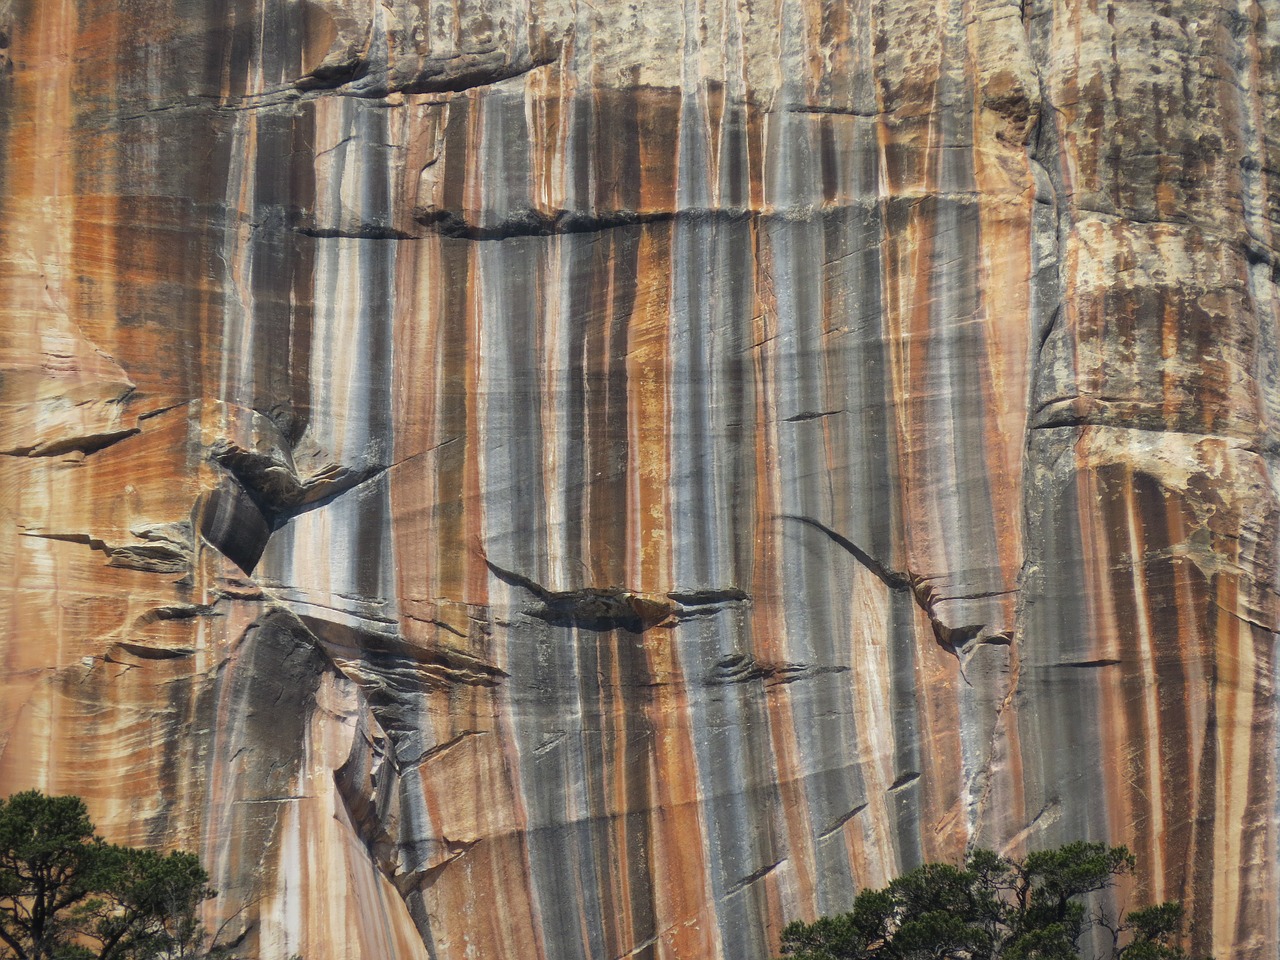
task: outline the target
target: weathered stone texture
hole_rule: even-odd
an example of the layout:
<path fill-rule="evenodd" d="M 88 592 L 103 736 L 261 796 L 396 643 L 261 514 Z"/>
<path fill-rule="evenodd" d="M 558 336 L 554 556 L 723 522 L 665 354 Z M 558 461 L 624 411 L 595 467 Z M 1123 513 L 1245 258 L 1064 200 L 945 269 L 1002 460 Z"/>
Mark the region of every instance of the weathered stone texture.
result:
<path fill-rule="evenodd" d="M 1018 850 L 1081 838 L 1129 843 L 1144 866 L 1132 896 L 1184 900 L 1197 953 L 1272 959 L 1280 952 L 1276 679 L 1280 404 L 1280 0 L 846 0 L 579 2 L 568 0 L 0 0 L 0 785 L 81 793 L 114 840 L 197 849 L 222 893 L 208 919 L 261 957 L 765 959 L 786 921 L 841 909 L 855 890 L 976 843 Z"/>

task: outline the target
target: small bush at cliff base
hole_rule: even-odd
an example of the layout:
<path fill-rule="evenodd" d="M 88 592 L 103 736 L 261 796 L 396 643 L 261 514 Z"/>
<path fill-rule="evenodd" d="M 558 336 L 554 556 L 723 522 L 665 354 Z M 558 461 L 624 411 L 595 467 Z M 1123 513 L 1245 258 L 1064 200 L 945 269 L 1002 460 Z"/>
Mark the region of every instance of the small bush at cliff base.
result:
<path fill-rule="evenodd" d="M 792 960 L 1076 960 L 1082 957 L 1116 960 L 1187 960 L 1184 951 L 1173 943 L 1182 921 L 1181 905 L 1171 901 L 1112 918 L 1099 903 L 1087 903 L 1088 896 L 1111 888 L 1116 878 L 1133 869 L 1135 860 L 1126 848 L 1078 841 L 1055 850 L 1036 852 L 1019 861 L 986 850 L 975 850 L 961 867 L 935 863 L 922 866 L 891 882 L 886 888 L 859 893 L 850 913 L 787 925 L 782 934 L 783 955 Z M 1080 945 L 1081 939 L 1105 944 L 1102 954 Z"/>
<path fill-rule="evenodd" d="M 111 845 L 95 834 L 84 803 L 75 796 L 49 797 L 33 790 L 0 800 L 0 958 L 29 960 L 174 960 L 198 955 L 206 937 L 195 915 L 200 903 L 214 894 L 195 854 L 180 852 L 163 855 L 151 851 Z"/>

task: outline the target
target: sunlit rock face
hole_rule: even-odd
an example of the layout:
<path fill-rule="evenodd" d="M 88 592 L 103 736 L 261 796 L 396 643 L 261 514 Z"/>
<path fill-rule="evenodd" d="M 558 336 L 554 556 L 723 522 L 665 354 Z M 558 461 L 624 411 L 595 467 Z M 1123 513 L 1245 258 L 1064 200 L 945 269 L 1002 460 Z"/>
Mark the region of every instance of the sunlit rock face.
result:
<path fill-rule="evenodd" d="M 1276 0 L 849 0 L 841 3 L 518 0 L 0 0 L 0 690 L 0 786 L 80 793 L 112 839 L 198 850 L 221 892 L 207 920 L 254 957 L 764 960 L 786 921 L 842 909 L 856 890 L 977 844 L 1017 851 L 1083 838 L 1128 843 L 1142 863 L 1130 900 L 1178 898 L 1188 907 L 1197 954 L 1273 959 L 1280 950 L 1276 682 L 1280 266 L 1280 5 Z"/>

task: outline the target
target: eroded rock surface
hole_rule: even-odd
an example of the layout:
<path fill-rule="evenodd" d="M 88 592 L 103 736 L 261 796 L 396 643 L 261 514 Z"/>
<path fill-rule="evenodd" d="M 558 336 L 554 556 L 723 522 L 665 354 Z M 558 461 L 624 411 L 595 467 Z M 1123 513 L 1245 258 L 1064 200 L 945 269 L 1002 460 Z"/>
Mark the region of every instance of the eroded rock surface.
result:
<path fill-rule="evenodd" d="M 262 958 L 767 958 L 785 921 L 842 909 L 856 890 L 975 843 L 1017 850 L 1083 838 L 1129 843 L 1144 867 L 1132 896 L 1185 902 L 1196 954 L 1273 959 L 1280 949 L 1275 704 L 1280 343 L 1280 1 L 870 0 L 771 3 L 369 0 L 0 0 L 0 785 L 81 793 L 113 840 L 197 849 L 222 892 L 208 920 Z"/>

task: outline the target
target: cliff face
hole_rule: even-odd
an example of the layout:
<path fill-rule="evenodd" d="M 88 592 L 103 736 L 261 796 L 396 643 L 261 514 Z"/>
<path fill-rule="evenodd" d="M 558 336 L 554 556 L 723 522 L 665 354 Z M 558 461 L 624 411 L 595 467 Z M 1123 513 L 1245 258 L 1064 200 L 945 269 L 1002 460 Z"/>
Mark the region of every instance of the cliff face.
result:
<path fill-rule="evenodd" d="M 1133 897 L 1183 899 L 1199 953 L 1273 959 L 1280 950 L 1276 682 L 1280 307 L 1280 0 L 904 0 L 580 3 L 571 0 L 0 0 L 0 747 L 0 784 L 82 794 L 112 839 L 198 850 L 222 893 L 209 920 L 266 958 L 766 958 L 784 921 L 841 909 L 854 890 L 975 844 L 1022 849 L 1084 838 L 1128 843 L 1145 867 Z"/>

